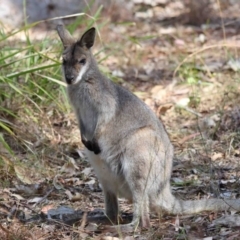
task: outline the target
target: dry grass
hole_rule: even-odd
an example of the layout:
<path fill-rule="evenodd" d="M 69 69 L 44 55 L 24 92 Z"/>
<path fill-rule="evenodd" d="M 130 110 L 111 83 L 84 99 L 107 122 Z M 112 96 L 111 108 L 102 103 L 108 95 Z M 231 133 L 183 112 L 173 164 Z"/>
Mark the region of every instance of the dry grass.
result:
<path fill-rule="evenodd" d="M 206 38 L 202 41 L 196 29 L 186 26 L 174 26 L 170 34 L 159 34 L 159 23 L 150 23 L 142 21 L 131 25 L 115 24 L 113 29 L 111 25 L 106 25 L 101 31 L 102 41 L 107 48 L 97 56 L 106 72 L 118 70 L 114 75 L 114 80 L 119 80 L 119 71 L 125 80 L 119 83 L 135 92 L 161 117 L 164 122 L 175 147 L 176 155 L 179 159 L 174 166 L 173 183 L 174 193 L 182 198 L 195 199 L 199 197 L 207 197 L 212 194 L 220 198 L 227 193 L 238 197 L 238 193 L 240 129 L 239 123 L 240 85 L 239 68 L 236 72 L 227 61 L 232 60 L 238 66 L 239 50 L 239 33 L 230 27 L 226 27 L 226 39 L 223 38 L 222 29 L 207 29 L 201 32 Z M 89 167 L 81 154 L 82 147 L 80 143 L 78 128 L 74 115 L 67 104 L 61 108 L 61 104 L 66 104 L 66 98 L 61 88 L 53 82 L 49 88 L 49 82 L 33 72 L 13 79 L 24 91 L 24 108 L 19 104 L 23 96 L 17 94 L 8 87 L 1 98 L 4 108 L 12 111 L 0 114 L 2 118 L 11 123 L 6 125 L 9 129 L 1 130 L 4 141 L 0 144 L 1 158 L 0 164 L 1 182 L 1 223 L 0 232 L 2 239 L 88 239 L 95 239 L 110 234 L 86 222 L 86 227 L 78 223 L 73 227 L 58 225 L 52 222 L 32 222 L 28 225 L 21 222 L 17 218 L 11 221 L 6 218 L 15 205 L 20 212 L 39 213 L 47 206 L 71 205 L 74 209 L 91 210 L 103 207 L 103 197 L 93 172 L 86 174 L 82 171 Z M 153 228 L 146 231 L 139 229 L 137 233 L 144 239 L 163 239 L 168 237 L 173 239 L 202 238 L 206 236 L 221 236 L 220 226 L 210 227 L 212 220 L 225 213 L 203 213 L 196 216 L 179 217 L 181 229 L 175 232 L 177 218 L 173 216 L 166 216 L 159 220 L 156 216 L 152 218 Z M 196 2 L 202 1 L 192 1 L 190 16 L 195 17 L 191 22 L 204 23 L 208 18 L 207 10 L 205 20 L 199 19 Z M 39 84 L 42 80 L 43 89 L 55 89 L 50 96 L 35 85 L 23 85 L 34 76 Z M 40 73 L 43 76 L 52 77 L 52 72 L 57 80 L 61 78 L 58 66 Z M 51 46 L 51 58 L 58 60 L 59 54 L 58 42 L 55 47 L 50 40 L 47 44 Z M 29 181 L 40 186 L 29 190 L 23 182 L 27 180 L 23 176 L 27 176 Z M 131 213 L 131 206 L 121 200 L 121 209 Z M 28 202 L 31 198 L 47 196 L 38 204 Z M 238 230 L 228 227 L 225 233 L 229 236 Z M 71 202 L 69 192 L 80 200 Z M 40 47 L 32 43 L 36 53 Z M 226 185 L 219 184 L 222 180 L 228 181 Z M 203 0 L 202 4 L 207 8 L 208 2 Z M 70 160 L 74 159 L 79 169 Z M 44 58 L 39 58 L 39 62 L 45 62 Z M 162 26 L 161 30 L 170 30 Z M 181 186 L 174 179 L 181 181 Z M 61 171 L 63 167 L 68 173 Z M 11 71 L 9 65 L 6 71 Z M 24 189 L 20 192 L 18 186 Z M 237 180 L 233 183 L 228 180 Z M 49 54 L 44 51 L 44 56 Z M 50 194 L 45 196 L 53 188 Z"/>

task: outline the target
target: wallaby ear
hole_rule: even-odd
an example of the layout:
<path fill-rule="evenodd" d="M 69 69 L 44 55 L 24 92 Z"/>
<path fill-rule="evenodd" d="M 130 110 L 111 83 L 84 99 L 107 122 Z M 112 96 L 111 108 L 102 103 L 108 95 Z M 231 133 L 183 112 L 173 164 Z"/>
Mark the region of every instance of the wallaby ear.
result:
<path fill-rule="evenodd" d="M 78 42 L 78 43 L 81 47 L 85 47 L 89 49 L 94 45 L 95 37 L 95 35 L 96 31 L 94 27 L 92 28 L 91 28 L 87 31 L 86 31 Z"/>
<path fill-rule="evenodd" d="M 56 27 L 59 36 L 63 44 L 64 48 L 68 47 L 69 46 L 74 43 L 74 40 L 70 33 L 69 34 L 68 30 L 66 30 L 62 24 L 57 25 L 57 29 Z"/>

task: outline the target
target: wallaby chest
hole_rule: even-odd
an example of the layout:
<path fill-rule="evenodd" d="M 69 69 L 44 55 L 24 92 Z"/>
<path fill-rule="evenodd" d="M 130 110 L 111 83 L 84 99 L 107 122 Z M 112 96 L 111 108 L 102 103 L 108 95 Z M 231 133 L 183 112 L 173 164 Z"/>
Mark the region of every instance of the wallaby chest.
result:
<path fill-rule="evenodd" d="M 94 79 L 90 82 L 84 79 L 76 86 L 72 85 L 68 86 L 68 94 L 71 102 L 75 110 L 81 134 L 82 142 L 88 150 L 92 151 L 96 154 L 100 154 L 101 150 L 99 146 L 99 135 L 106 133 L 105 129 L 107 129 L 110 122 L 115 115 L 116 106 L 115 101 L 112 95 L 111 91 L 112 83 L 108 80 L 101 80 L 101 76 L 98 78 Z"/>

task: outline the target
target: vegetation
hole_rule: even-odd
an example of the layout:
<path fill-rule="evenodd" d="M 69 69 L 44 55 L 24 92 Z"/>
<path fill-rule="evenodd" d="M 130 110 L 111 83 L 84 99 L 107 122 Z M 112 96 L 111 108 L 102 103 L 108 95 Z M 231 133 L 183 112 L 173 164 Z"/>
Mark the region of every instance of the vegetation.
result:
<path fill-rule="evenodd" d="M 173 192 L 181 198 L 193 198 L 215 196 L 239 197 L 239 189 L 240 127 L 240 76 L 238 28 L 234 25 L 223 26 L 224 13 L 216 11 L 214 16 L 221 15 L 217 27 L 210 25 L 209 16 L 203 16 L 207 25 L 198 27 L 186 25 L 177 19 L 170 25 L 160 24 L 158 19 L 151 17 L 150 21 L 140 18 L 131 22 L 127 21 L 112 22 L 103 17 L 101 6 L 94 15 L 79 14 L 67 28 L 76 34 L 94 25 L 99 31 L 98 44 L 93 51 L 101 65 L 101 70 L 115 81 L 133 91 L 149 105 L 163 121 L 175 146 L 175 150 L 178 160 L 173 170 Z M 70 227 L 50 221 L 41 225 L 41 219 L 32 219 L 40 214 L 62 205 L 67 205 L 73 208 L 88 211 L 103 207 L 102 194 L 93 173 L 83 155 L 77 124 L 65 92 L 65 84 L 62 80 L 61 65 L 61 45 L 55 32 L 50 30 L 45 37 L 40 37 L 41 31 L 32 31 L 40 23 L 35 23 L 9 33 L 0 26 L 0 204 L 0 239 L 97 239 L 110 233 L 100 225 L 88 224 L 83 216 L 82 222 Z M 218 220 L 223 213 L 203 213 L 196 216 L 181 217 L 171 216 L 161 218 L 153 217 L 153 228 L 149 230 L 138 230 L 137 235 L 147 239 L 163 239 L 168 236 L 174 239 L 194 239 L 215 236 L 228 235 L 229 237 L 239 234 L 237 227 L 228 226 L 224 229 L 212 220 Z M 188 23 L 198 24 L 199 18 L 194 21 L 196 8 L 190 4 Z M 121 201 L 121 208 L 128 212 L 127 202 Z M 159 8 L 146 6 L 158 16 Z M 26 215 L 24 221 L 20 221 L 22 212 Z M 204 9 L 209 5 L 205 0 Z M 126 236 L 118 233 L 110 235 Z"/>

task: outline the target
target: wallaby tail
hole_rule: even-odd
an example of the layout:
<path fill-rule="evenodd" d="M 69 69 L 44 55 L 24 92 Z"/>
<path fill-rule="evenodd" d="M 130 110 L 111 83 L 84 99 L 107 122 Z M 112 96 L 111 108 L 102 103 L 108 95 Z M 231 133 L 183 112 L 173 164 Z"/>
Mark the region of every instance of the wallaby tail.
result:
<path fill-rule="evenodd" d="M 195 214 L 204 211 L 224 211 L 229 210 L 240 211 L 240 199 L 233 200 L 219 199 L 211 199 L 191 200 L 185 200 L 187 201 L 176 199 L 174 196 L 174 200 L 171 205 L 171 207 L 166 210 L 170 212 L 173 214 Z"/>
<path fill-rule="evenodd" d="M 159 196 L 158 200 L 156 203 L 156 210 L 162 210 L 168 212 L 168 213 L 184 215 L 182 214 L 194 214 L 205 211 L 225 211 L 227 210 L 240 211 L 240 199 L 233 199 L 229 200 L 223 199 L 218 199 L 214 198 L 212 199 L 190 200 L 183 200 L 177 199 L 171 192 L 169 184 L 162 192 Z"/>

